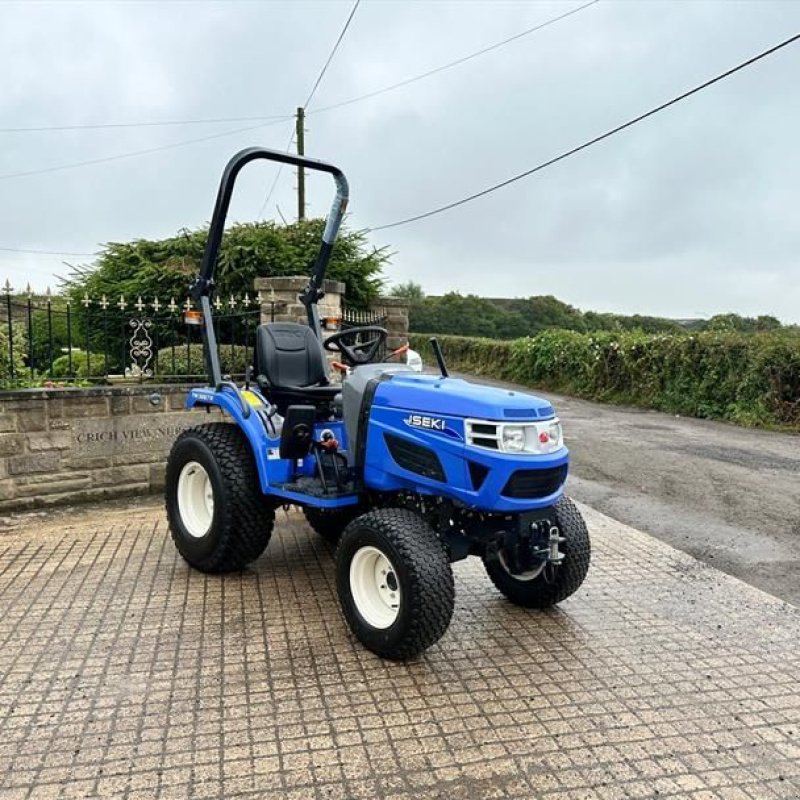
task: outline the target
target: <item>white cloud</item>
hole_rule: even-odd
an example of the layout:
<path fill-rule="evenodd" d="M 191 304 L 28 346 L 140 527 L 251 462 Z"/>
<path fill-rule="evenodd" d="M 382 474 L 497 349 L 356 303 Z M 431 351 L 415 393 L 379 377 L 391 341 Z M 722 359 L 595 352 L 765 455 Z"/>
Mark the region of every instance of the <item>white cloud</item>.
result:
<path fill-rule="evenodd" d="M 732 310 L 799 321 L 800 282 L 795 263 L 800 244 L 796 215 L 800 169 L 796 80 L 800 59 L 799 44 L 672 110 L 545 172 L 471 204 L 410 226 L 374 234 L 374 240 L 398 252 L 388 278 L 420 280 L 430 292 L 458 289 L 488 295 L 551 293 L 585 308 L 683 316 Z M 361 103 L 308 117 L 307 152 L 343 165 L 352 183 L 352 223 L 372 226 L 414 214 L 482 188 L 562 151 L 792 34 L 800 21 L 800 5 L 781 3 L 603 3 L 463 66 Z M 28 3 L 4 4 L 0 41 L 0 71 L 10 77 L 0 88 L 0 127 L 90 121 L 183 118 L 289 113 L 303 101 L 349 10 L 350 2 Z M 104 240 L 166 235 L 208 219 L 221 169 L 232 152 L 248 144 L 285 147 L 292 125 L 285 123 L 193 146 L 87 168 L 0 181 L 0 246 L 91 251 Z M 569 8 L 561 3 L 364 2 L 314 101 L 318 108 L 408 77 L 526 28 Z M 226 130 L 220 126 L 0 135 L 0 173 L 16 172 L 146 148 Z M 235 219 L 253 219 L 273 178 L 274 168 L 263 165 L 244 174 L 231 211 Z M 0 255 L 0 281 L 47 283 L 59 258 Z M 294 213 L 293 175 L 286 170 L 274 199 L 287 217 Z M 314 177 L 309 183 L 311 212 L 327 211 L 330 185 Z"/>

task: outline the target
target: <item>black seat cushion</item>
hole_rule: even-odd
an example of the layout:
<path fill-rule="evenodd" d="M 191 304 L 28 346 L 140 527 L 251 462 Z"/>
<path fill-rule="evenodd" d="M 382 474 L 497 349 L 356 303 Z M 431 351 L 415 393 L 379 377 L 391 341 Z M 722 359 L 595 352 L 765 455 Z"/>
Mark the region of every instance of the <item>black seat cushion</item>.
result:
<path fill-rule="evenodd" d="M 329 383 L 327 374 L 326 363 L 321 344 L 308 326 L 292 323 L 281 322 L 264 324 L 257 327 L 256 360 L 257 374 L 265 376 L 270 386 L 278 388 L 292 388 L 316 386 L 325 386 Z"/>
<path fill-rule="evenodd" d="M 331 405 L 341 390 L 341 386 L 330 384 L 327 373 L 327 365 L 321 344 L 308 326 L 292 323 L 271 323 L 258 326 L 256 337 L 256 357 L 257 379 L 260 387 L 278 408 L 279 413 L 284 414 L 290 404 L 313 404 L 323 419 L 331 414 Z"/>

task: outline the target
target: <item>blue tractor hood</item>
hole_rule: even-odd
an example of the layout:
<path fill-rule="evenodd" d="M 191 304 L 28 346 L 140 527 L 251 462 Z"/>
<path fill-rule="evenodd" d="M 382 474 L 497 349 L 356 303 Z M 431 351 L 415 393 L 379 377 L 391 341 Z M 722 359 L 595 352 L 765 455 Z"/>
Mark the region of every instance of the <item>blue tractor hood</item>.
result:
<path fill-rule="evenodd" d="M 529 394 L 501 388 L 474 384 L 459 378 L 450 378 L 414 373 L 399 372 L 391 374 L 391 379 L 380 383 L 375 395 L 375 401 L 384 407 L 407 410 L 429 415 L 437 415 L 496 420 L 545 420 L 555 417 L 554 409 L 548 401 Z"/>

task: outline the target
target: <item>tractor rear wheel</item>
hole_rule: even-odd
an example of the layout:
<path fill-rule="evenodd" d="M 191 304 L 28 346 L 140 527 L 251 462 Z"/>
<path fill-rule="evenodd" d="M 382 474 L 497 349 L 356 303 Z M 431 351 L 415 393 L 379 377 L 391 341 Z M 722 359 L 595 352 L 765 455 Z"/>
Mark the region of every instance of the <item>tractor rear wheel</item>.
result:
<path fill-rule="evenodd" d="M 589 569 L 591 550 L 589 534 L 585 523 L 579 511 L 569 498 L 562 496 L 555 507 L 556 524 L 565 540 L 559 547 L 564 556 L 563 562 L 556 566 L 544 563 L 539 568 L 521 575 L 513 575 L 507 569 L 502 550 L 496 557 L 483 559 L 486 572 L 496 587 L 513 603 L 527 608 L 546 608 L 558 603 L 570 596 L 581 586 Z"/>
<path fill-rule="evenodd" d="M 310 527 L 323 538 L 333 543 L 337 542 L 347 525 L 363 512 L 363 508 L 357 505 L 333 509 L 318 508 L 307 506 L 303 507 L 303 512 Z"/>
<path fill-rule="evenodd" d="M 203 572 L 216 573 L 240 570 L 261 555 L 270 540 L 275 516 L 273 502 L 261 492 L 253 454 L 245 434 L 235 425 L 227 423 L 212 423 L 191 428 L 178 435 L 170 453 L 166 470 L 166 507 L 171 535 L 180 554 L 190 565 Z"/>
<path fill-rule="evenodd" d="M 346 620 L 353 633 L 366 647 L 382 657 L 397 660 L 413 658 L 439 640 L 448 628 L 454 608 L 454 582 L 448 556 L 439 538 L 425 520 L 411 510 L 396 508 L 382 508 L 363 514 L 351 522 L 342 534 L 336 553 L 336 578 L 339 600 Z"/>

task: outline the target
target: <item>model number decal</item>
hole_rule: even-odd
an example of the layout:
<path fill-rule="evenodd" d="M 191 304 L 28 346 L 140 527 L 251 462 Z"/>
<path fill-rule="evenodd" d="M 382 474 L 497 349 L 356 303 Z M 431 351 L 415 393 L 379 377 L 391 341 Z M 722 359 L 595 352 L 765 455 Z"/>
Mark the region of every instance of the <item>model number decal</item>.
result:
<path fill-rule="evenodd" d="M 435 430 L 444 432 L 446 428 L 445 420 L 444 419 L 412 414 L 404 419 L 404 423 L 410 427 L 421 428 Z"/>

